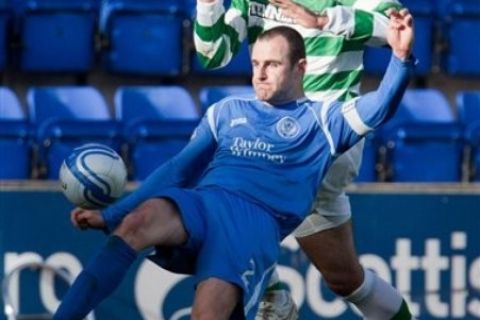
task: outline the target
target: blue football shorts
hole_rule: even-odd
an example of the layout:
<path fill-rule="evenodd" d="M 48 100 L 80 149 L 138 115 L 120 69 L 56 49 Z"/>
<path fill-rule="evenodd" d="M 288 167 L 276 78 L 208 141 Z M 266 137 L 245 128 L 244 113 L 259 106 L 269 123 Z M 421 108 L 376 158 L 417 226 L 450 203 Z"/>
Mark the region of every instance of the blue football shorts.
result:
<path fill-rule="evenodd" d="M 189 236 L 187 243 L 182 246 L 173 248 L 157 247 L 154 255 L 148 258 L 167 270 L 179 273 L 194 274 L 197 284 L 209 278 L 214 277 L 235 284 L 243 290 L 244 315 L 248 319 L 253 319 L 256 313 L 265 288 L 278 258 L 280 243 L 280 238 L 278 226 L 274 218 L 266 210 L 254 203 L 220 188 L 187 189 L 173 188 L 162 191 L 155 196 L 168 199 L 176 204 L 183 221 L 184 226 Z"/>

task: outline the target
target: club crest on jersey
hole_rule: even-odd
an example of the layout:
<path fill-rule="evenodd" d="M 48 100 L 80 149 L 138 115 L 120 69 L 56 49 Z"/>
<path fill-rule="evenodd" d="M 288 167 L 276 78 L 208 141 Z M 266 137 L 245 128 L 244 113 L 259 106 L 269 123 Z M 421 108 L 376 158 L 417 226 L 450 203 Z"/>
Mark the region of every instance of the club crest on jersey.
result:
<path fill-rule="evenodd" d="M 294 138 L 299 134 L 300 130 L 300 126 L 298 122 L 294 118 L 290 117 L 286 116 L 288 117 L 284 117 L 277 123 L 276 128 L 277 132 L 282 138 L 289 139 Z"/>

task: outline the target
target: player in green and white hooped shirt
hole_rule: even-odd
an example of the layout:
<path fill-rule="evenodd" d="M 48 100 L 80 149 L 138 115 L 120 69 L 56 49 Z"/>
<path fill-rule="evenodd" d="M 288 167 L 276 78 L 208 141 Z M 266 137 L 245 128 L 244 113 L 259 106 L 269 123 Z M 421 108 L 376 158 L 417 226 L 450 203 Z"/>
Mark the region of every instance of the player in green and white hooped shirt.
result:
<path fill-rule="evenodd" d="M 303 0 L 306 6 L 316 12 L 324 11 L 326 16 L 320 16 L 318 23 L 323 24 L 323 30 L 317 27 L 307 28 L 293 23 L 293 19 L 285 15 L 281 9 L 271 4 L 266 0 L 233 0 L 230 8 L 226 12 L 220 0 L 209 3 L 198 0 L 199 5 L 195 27 L 195 43 L 198 55 L 202 65 L 209 69 L 225 66 L 238 51 L 242 42 L 247 38 L 248 44 L 253 44 L 258 34 L 264 30 L 280 25 L 287 25 L 293 27 L 302 34 L 305 40 L 309 65 L 304 82 L 304 88 L 311 99 L 325 99 L 335 97 L 349 98 L 358 95 L 362 66 L 363 50 L 365 45 L 385 45 L 385 29 L 387 25 L 386 17 L 379 13 L 360 10 L 353 10 L 347 7 L 330 7 L 337 2 L 330 0 Z M 396 1 L 362 0 L 343 0 L 359 8 L 372 10 L 377 9 L 383 12 L 388 8 L 400 5 Z M 280 3 L 292 3 L 276 1 Z"/>
<path fill-rule="evenodd" d="M 251 45 L 262 31 L 280 25 L 288 25 L 301 33 L 306 45 L 308 65 L 303 85 L 309 98 L 316 100 L 338 98 L 347 100 L 358 95 L 362 66 L 364 45 L 382 45 L 386 44 L 387 9 L 401 7 L 397 1 L 367 0 L 345 0 L 341 1 L 323 0 L 299 0 L 303 7 L 288 0 L 233 0 L 230 8 L 226 12 L 221 0 L 197 0 L 197 14 L 194 37 L 196 49 L 201 63 L 208 69 L 225 66 L 238 51 L 242 42 L 246 40 Z M 370 271 L 362 269 L 355 251 L 350 218 L 351 214 L 349 201 L 343 190 L 358 173 L 364 143 L 359 143 L 348 152 L 337 159 L 327 174 L 320 188 L 313 212 L 296 231 L 295 235 L 303 249 L 321 273 L 329 287 L 336 293 L 356 305 L 367 319 L 384 320 L 410 320 L 411 315 L 406 303 L 398 292 L 390 285 Z M 279 282 L 278 275 L 271 280 L 272 289 L 267 291 L 260 309 L 257 319 L 296 319 L 297 315 L 291 304 L 291 298 L 279 295 L 274 282 Z M 275 309 L 276 315 L 270 313 Z"/>

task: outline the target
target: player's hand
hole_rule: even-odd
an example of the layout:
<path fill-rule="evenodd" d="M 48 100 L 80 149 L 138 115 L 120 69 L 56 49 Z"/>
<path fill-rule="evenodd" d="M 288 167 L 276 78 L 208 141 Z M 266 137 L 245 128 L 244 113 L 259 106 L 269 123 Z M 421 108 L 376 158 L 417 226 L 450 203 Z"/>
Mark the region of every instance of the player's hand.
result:
<path fill-rule="evenodd" d="M 90 210 L 79 208 L 77 207 L 71 211 L 70 217 L 73 225 L 78 228 L 83 230 L 90 229 L 103 229 L 107 226 L 99 210 Z"/>
<path fill-rule="evenodd" d="M 282 14 L 288 17 L 293 19 L 296 23 L 304 27 L 309 28 L 317 28 L 322 29 L 326 25 L 328 21 L 328 17 L 325 15 L 317 14 L 299 4 L 298 4 L 291 0 L 269 0 L 272 4 L 282 9 Z"/>
<path fill-rule="evenodd" d="M 408 58 L 411 53 L 412 48 L 414 40 L 414 22 L 412 16 L 407 9 L 403 9 L 399 11 L 395 10 L 390 10 L 388 14 L 390 18 L 389 25 L 389 29 L 387 35 L 387 40 L 392 49 L 393 53 L 400 59 L 404 59 Z"/>

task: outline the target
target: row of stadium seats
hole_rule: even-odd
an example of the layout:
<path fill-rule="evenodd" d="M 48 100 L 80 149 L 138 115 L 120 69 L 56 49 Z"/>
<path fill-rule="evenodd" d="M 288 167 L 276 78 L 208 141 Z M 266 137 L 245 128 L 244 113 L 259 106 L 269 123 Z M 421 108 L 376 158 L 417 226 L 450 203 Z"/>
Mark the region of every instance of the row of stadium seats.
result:
<path fill-rule="evenodd" d="M 187 0 L 104 0 L 0 0 L 0 71 L 10 66 L 29 72 L 67 72 L 84 73 L 89 71 L 95 66 L 97 53 L 101 50 L 103 63 L 109 70 L 117 72 L 130 72 L 142 74 L 177 75 L 182 72 L 184 45 L 181 40 L 187 37 L 185 30 L 189 27 L 184 24 L 190 18 L 193 2 L 187 7 Z"/>
<path fill-rule="evenodd" d="M 416 71 L 416 75 L 427 76 L 432 70 L 432 66 L 437 66 L 449 74 L 454 75 L 480 75 L 480 61 L 476 58 L 480 52 L 480 34 L 475 31 L 480 29 L 480 2 L 476 0 L 439 0 L 435 1 L 425 0 L 400 0 L 410 10 L 415 18 L 415 41 L 413 51 L 419 62 Z M 364 60 L 365 70 L 373 74 L 383 74 L 389 61 L 390 51 L 386 49 L 367 48 Z"/>
<path fill-rule="evenodd" d="M 92 70 L 98 61 L 109 72 L 140 75 L 177 76 L 187 73 L 206 73 L 194 57 L 191 40 L 191 26 L 196 0 L 68 0 L 0 0 L 0 71 L 10 67 L 29 72 L 63 72 L 86 73 Z M 435 45 L 438 31 L 448 45 L 441 55 L 441 66 L 450 74 L 480 75 L 480 32 L 480 5 L 477 0 L 403 0 L 404 4 L 410 9 L 416 18 L 416 40 L 414 51 L 420 62 L 416 72 L 423 76 L 429 74 L 437 60 Z M 209 73 L 216 75 L 250 75 L 248 49 L 245 44 L 236 59 L 226 68 Z M 365 56 L 366 71 L 376 74 L 383 72 L 390 54 L 387 49 L 369 49 Z"/>
<path fill-rule="evenodd" d="M 250 86 L 206 87 L 201 90 L 199 99 L 202 107 L 198 109 L 188 90 L 177 86 L 129 86 L 117 88 L 114 99 L 114 107 L 110 108 L 102 95 L 96 88 L 87 86 L 64 86 L 60 87 L 33 87 L 28 90 L 26 108 L 22 107 L 14 92 L 6 87 L 0 87 L 0 148 L 2 152 L 0 159 L 0 179 L 27 179 L 33 177 L 56 179 L 61 163 L 74 147 L 90 142 L 105 143 L 121 153 L 130 167 L 131 179 L 142 180 L 155 168 L 179 151 L 187 142 L 192 131 L 206 107 L 224 97 L 233 94 L 249 95 L 253 92 Z M 432 89 L 409 89 L 405 95 L 396 116 L 389 123 L 366 139 L 366 145 L 360 176 L 357 181 L 436 182 L 480 181 L 480 98 L 480 91 L 458 93 L 458 119 L 454 114 L 445 96 L 439 91 Z"/>

